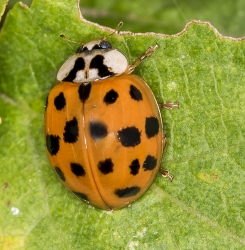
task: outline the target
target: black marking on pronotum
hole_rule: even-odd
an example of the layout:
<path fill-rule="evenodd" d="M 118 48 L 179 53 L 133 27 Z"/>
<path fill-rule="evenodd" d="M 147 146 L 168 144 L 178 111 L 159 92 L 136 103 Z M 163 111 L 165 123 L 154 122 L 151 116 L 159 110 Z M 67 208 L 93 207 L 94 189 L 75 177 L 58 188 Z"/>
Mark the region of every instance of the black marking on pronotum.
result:
<path fill-rule="evenodd" d="M 62 181 L 66 181 L 65 176 L 63 172 L 60 168 L 56 166 L 55 168 L 54 166 L 54 169 L 58 176 Z"/>
<path fill-rule="evenodd" d="M 83 45 L 79 47 L 78 48 L 76 51 L 77 54 L 79 54 L 83 52 L 84 51 L 88 50 L 88 48 L 83 46 Z"/>
<path fill-rule="evenodd" d="M 78 57 L 75 61 L 73 68 L 71 69 L 69 73 L 62 81 L 74 82 L 73 81 L 75 80 L 77 72 L 81 70 L 84 70 L 85 66 L 85 62 L 83 58 L 82 57 Z"/>
<path fill-rule="evenodd" d="M 102 161 L 99 161 L 98 165 L 98 169 L 99 169 L 101 173 L 105 175 L 113 172 L 113 167 L 114 165 L 111 159 L 109 158 Z"/>
<path fill-rule="evenodd" d="M 129 167 L 131 171 L 130 170 L 130 174 L 135 175 L 137 175 L 139 171 L 140 167 L 140 164 L 138 159 L 136 159 L 132 161 Z"/>
<path fill-rule="evenodd" d="M 61 93 L 55 97 L 54 101 L 54 105 L 56 109 L 56 110 L 60 111 L 60 110 L 64 109 L 64 108 L 66 105 L 66 100 L 64 96 L 64 93 L 63 92 L 59 92 Z"/>
<path fill-rule="evenodd" d="M 89 68 L 92 69 L 94 68 L 98 70 L 98 74 L 101 78 L 110 77 L 114 75 L 114 73 L 109 71 L 107 66 L 103 64 L 104 56 L 100 55 L 97 55 L 91 60 Z"/>
<path fill-rule="evenodd" d="M 120 198 L 126 198 L 134 196 L 140 191 L 140 187 L 136 186 L 131 186 L 133 187 L 129 187 L 121 189 L 116 189 L 114 193 Z"/>
<path fill-rule="evenodd" d="M 107 130 L 107 126 L 102 122 L 98 121 L 91 121 L 89 127 L 90 125 L 89 129 L 90 127 L 90 133 L 92 137 L 94 140 L 98 140 L 103 138 L 107 136 L 108 132 Z"/>
<path fill-rule="evenodd" d="M 121 143 L 123 146 L 128 147 L 133 147 L 139 144 L 140 144 L 141 140 L 141 134 L 139 130 L 135 127 L 134 126 L 130 127 L 124 128 L 118 131 L 117 134 L 118 139 Z"/>
<path fill-rule="evenodd" d="M 98 44 L 95 44 L 92 49 L 92 50 L 97 49 L 101 49 Z"/>
<path fill-rule="evenodd" d="M 130 85 L 130 91 L 129 91 L 131 98 L 137 101 L 143 100 L 142 94 L 141 93 L 139 89 L 133 85 Z"/>
<path fill-rule="evenodd" d="M 91 87 L 92 87 L 91 83 L 87 83 L 89 84 L 80 84 L 79 88 L 78 89 L 79 99 L 83 102 L 85 102 L 89 97 L 91 91 Z"/>
<path fill-rule="evenodd" d="M 78 122 L 76 118 L 75 117 L 71 120 L 67 121 L 65 127 L 64 126 L 64 131 L 63 135 L 64 137 L 64 141 L 67 143 L 75 143 L 78 139 L 79 135 L 79 131 Z"/>
<path fill-rule="evenodd" d="M 60 145 L 59 144 L 60 137 L 56 135 L 51 135 L 47 134 L 46 137 L 46 144 L 48 151 L 51 155 L 56 155 L 58 153 Z"/>
<path fill-rule="evenodd" d="M 157 163 L 157 160 L 154 156 L 148 155 L 145 160 L 143 164 L 144 171 L 151 170 L 152 170 L 156 167 Z"/>
<path fill-rule="evenodd" d="M 145 131 L 147 138 L 149 138 L 153 137 L 158 134 L 159 130 L 159 122 L 157 118 L 152 116 L 153 117 L 147 117 L 145 123 Z"/>
<path fill-rule="evenodd" d="M 70 163 L 70 168 L 73 174 L 74 173 L 77 177 L 81 176 L 85 176 L 86 173 L 82 165 L 78 163 Z"/>
<path fill-rule="evenodd" d="M 112 89 L 105 94 L 107 95 L 105 95 L 103 100 L 106 105 L 109 105 L 115 103 L 119 95 L 118 94 L 114 89 Z"/>

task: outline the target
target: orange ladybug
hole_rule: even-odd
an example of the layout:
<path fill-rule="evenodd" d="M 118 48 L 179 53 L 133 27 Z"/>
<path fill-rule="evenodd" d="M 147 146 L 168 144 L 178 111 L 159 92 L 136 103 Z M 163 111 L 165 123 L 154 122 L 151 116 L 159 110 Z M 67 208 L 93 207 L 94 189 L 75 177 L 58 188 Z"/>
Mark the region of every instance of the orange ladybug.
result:
<path fill-rule="evenodd" d="M 59 82 L 51 90 L 48 96 L 45 114 L 45 128 L 47 155 L 52 166 L 62 183 L 77 196 L 91 205 L 104 210 L 115 210 L 129 205 L 143 195 L 153 182 L 159 170 L 166 139 L 163 129 L 162 119 L 158 104 L 151 90 L 145 81 L 138 76 L 130 74 L 141 61 L 153 53 L 158 46 L 151 47 L 130 66 L 127 58 L 107 41 L 106 38 L 96 39 L 78 48 L 77 53 L 69 58 L 61 67 L 57 75 Z M 166 176 L 171 177 L 166 171 Z"/>

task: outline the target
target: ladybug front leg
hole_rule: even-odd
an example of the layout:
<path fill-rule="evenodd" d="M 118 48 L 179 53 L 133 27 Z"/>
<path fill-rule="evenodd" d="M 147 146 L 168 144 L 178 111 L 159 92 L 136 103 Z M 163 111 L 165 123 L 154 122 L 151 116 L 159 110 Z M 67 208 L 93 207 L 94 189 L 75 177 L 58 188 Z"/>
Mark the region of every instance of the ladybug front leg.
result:
<path fill-rule="evenodd" d="M 154 53 L 155 51 L 159 46 L 157 44 L 153 46 L 150 46 L 146 52 L 141 56 L 136 59 L 133 64 L 128 66 L 128 67 L 124 73 L 125 74 L 130 74 L 141 62 L 143 60 Z"/>

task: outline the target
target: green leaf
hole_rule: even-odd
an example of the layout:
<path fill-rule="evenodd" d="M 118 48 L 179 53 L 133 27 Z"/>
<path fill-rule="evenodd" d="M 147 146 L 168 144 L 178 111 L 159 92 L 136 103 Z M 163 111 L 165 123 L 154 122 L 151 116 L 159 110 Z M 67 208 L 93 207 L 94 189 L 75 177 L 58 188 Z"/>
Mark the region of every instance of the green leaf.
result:
<path fill-rule="evenodd" d="M 174 34 L 182 30 L 186 23 L 194 19 L 211 22 L 219 31 L 226 35 L 232 35 L 238 37 L 244 35 L 245 31 L 244 23 L 245 21 L 245 0 L 226 0 L 225 2 L 221 0 L 208 0 L 202 1 L 190 0 L 180 1 L 156 0 L 149 2 L 149 0 L 126 0 L 122 1 L 110 0 L 105 1 L 95 0 L 80 0 L 83 7 L 83 15 L 89 20 L 96 22 L 100 24 L 113 26 L 119 20 L 123 20 L 125 24 L 124 29 L 136 32 L 145 32 L 152 31 L 161 33 Z"/>
<path fill-rule="evenodd" d="M 1 19 L 1 18 L 4 13 L 6 6 L 8 2 L 8 0 L 0 0 L 0 21 Z"/>
<path fill-rule="evenodd" d="M 101 211 L 81 202 L 64 188 L 53 172 L 46 158 L 43 125 L 43 116 L 46 97 L 52 84 L 56 82 L 56 72 L 63 61 L 75 52 L 77 46 L 59 38 L 62 33 L 71 39 L 86 42 L 109 33 L 109 29 L 79 19 L 75 1 L 65 0 L 59 1 L 35 0 L 30 8 L 18 2 L 8 15 L 0 36 L 0 116 L 2 120 L 0 127 L 0 164 L 2 189 L 0 193 L 0 249 L 7 249 L 244 249 L 245 243 L 245 194 L 245 159 L 244 155 L 245 141 L 245 110 L 245 87 L 244 66 L 245 40 L 222 37 L 209 23 L 193 21 L 188 24 L 183 32 L 172 36 L 151 33 L 143 34 L 122 33 L 109 38 L 113 45 L 126 54 L 131 62 L 145 51 L 148 47 L 157 43 L 160 48 L 134 71 L 147 81 L 154 92 L 159 102 L 180 102 L 180 109 L 162 111 L 164 125 L 168 140 L 162 165 L 176 177 L 172 182 L 159 176 L 146 194 L 128 208 L 112 212 Z"/>

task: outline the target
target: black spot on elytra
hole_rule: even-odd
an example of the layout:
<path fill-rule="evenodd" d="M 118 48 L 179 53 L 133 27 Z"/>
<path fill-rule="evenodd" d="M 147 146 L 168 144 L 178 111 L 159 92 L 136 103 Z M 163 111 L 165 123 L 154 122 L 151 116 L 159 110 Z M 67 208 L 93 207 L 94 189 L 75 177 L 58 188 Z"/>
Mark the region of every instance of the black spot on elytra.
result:
<path fill-rule="evenodd" d="M 154 156 L 148 155 L 145 160 L 143 164 L 144 171 L 151 170 L 152 170 L 156 167 L 157 163 L 157 160 Z"/>
<path fill-rule="evenodd" d="M 124 128 L 118 131 L 117 134 L 118 139 L 121 143 L 123 146 L 128 147 L 133 147 L 139 144 L 140 144 L 141 140 L 140 135 L 141 137 L 141 134 L 139 130 L 135 127 L 134 126 L 130 127 Z"/>
<path fill-rule="evenodd" d="M 63 133 L 64 139 L 65 142 L 68 143 L 74 143 L 78 140 L 79 132 L 78 122 L 76 118 L 75 117 L 71 120 L 67 121 L 65 126 L 64 129 L 65 132 Z"/>
<path fill-rule="evenodd" d="M 105 95 L 103 100 L 106 105 L 109 105 L 115 103 L 119 95 L 118 94 L 115 90 L 112 89 L 105 94 L 107 95 Z"/>
<path fill-rule="evenodd" d="M 90 125 L 89 129 L 90 127 L 90 133 L 92 137 L 94 140 L 98 140 L 103 138 L 107 136 L 108 132 L 107 130 L 107 126 L 103 123 L 98 121 L 91 121 L 89 127 Z"/>
<path fill-rule="evenodd" d="M 92 69 L 94 68 L 98 70 L 98 75 L 103 78 L 108 77 L 110 77 L 114 75 L 114 73 L 109 71 L 107 66 L 103 64 L 104 56 L 100 55 L 96 55 L 91 61 L 89 68 Z"/>
<path fill-rule="evenodd" d="M 137 101 L 143 100 L 142 94 L 141 93 L 134 85 L 130 85 L 130 91 L 129 91 L 131 98 Z"/>
<path fill-rule="evenodd" d="M 80 102 L 85 102 L 89 97 L 91 91 L 91 87 L 92 87 L 91 83 L 87 83 L 89 84 L 84 85 L 86 84 L 80 84 L 79 88 L 78 89 L 79 99 L 82 101 Z"/>
<path fill-rule="evenodd" d="M 111 159 L 109 158 L 107 159 L 103 160 L 105 161 L 100 161 L 98 164 L 98 169 L 99 169 L 101 173 L 105 175 L 113 172 L 113 167 L 114 165 Z"/>
<path fill-rule="evenodd" d="M 62 170 L 58 167 L 54 167 L 54 169 L 58 176 L 62 181 L 66 181 L 65 176 Z"/>
<path fill-rule="evenodd" d="M 55 135 L 51 135 L 47 134 L 46 137 L 46 145 L 48 150 L 51 155 L 56 155 L 58 153 L 60 145 L 59 144 L 60 137 Z"/>
<path fill-rule="evenodd" d="M 153 137 L 158 134 L 159 130 L 159 122 L 157 118 L 155 117 L 147 117 L 145 123 L 145 131 L 147 138 L 149 138 Z"/>
<path fill-rule="evenodd" d="M 116 189 L 114 193 L 120 198 L 127 198 L 133 196 L 134 196 L 140 191 L 140 187 L 136 186 L 131 186 L 133 187 L 129 187 L 122 189 Z"/>
<path fill-rule="evenodd" d="M 64 81 L 73 82 L 76 77 L 77 72 L 84 69 L 85 67 L 85 62 L 83 58 L 82 57 L 78 57 L 75 61 L 74 65 L 70 72 L 69 73 L 62 81 Z"/>
<path fill-rule="evenodd" d="M 66 100 L 64 96 L 64 93 L 62 92 L 61 91 L 59 95 L 55 97 L 54 101 L 54 105 L 56 109 L 56 110 L 60 111 L 60 110 L 64 109 L 64 108 L 66 104 Z"/>
<path fill-rule="evenodd" d="M 83 200 L 88 201 L 89 201 L 88 196 L 86 194 L 79 192 L 72 192 L 79 198 Z"/>
<path fill-rule="evenodd" d="M 135 175 L 137 175 L 139 171 L 140 167 L 140 164 L 138 159 L 136 159 L 132 161 L 129 167 L 131 171 L 130 170 L 130 174 Z"/>
<path fill-rule="evenodd" d="M 85 176 L 86 173 L 82 165 L 81 165 L 77 163 L 71 163 L 70 166 L 70 168 L 73 174 L 74 173 L 77 177 L 81 176 Z"/>

